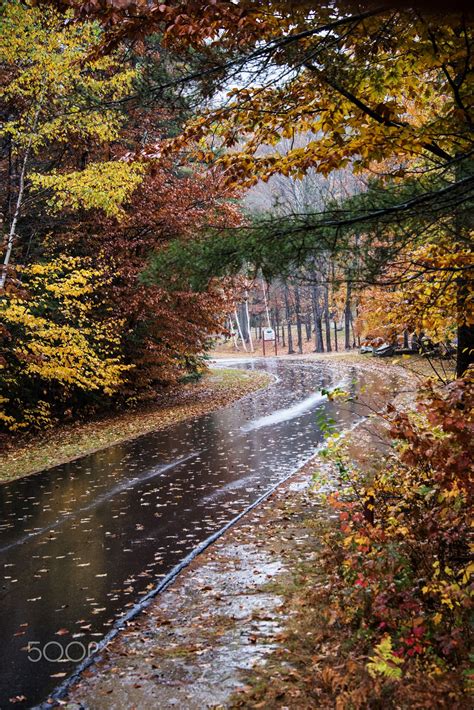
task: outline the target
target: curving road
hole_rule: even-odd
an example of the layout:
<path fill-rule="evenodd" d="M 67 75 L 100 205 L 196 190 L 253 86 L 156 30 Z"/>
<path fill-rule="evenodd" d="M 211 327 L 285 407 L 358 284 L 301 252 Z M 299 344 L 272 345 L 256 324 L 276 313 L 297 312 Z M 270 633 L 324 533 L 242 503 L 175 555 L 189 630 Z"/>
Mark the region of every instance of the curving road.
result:
<path fill-rule="evenodd" d="M 350 426 L 360 415 L 357 404 L 345 405 L 343 412 L 320 394 L 321 387 L 332 387 L 340 382 L 328 363 L 269 359 L 265 361 L 241 361 L 231 366 L 265 369 L 276 376 L 276 382 L 267 389 L 215 413 L 209 414 L 98 452 L 30 477 L 0 487 L 0 560 L 2 575 L 0 598 L 0 707 L 31 707 L 47 698 L 50 693 L 106 634 L 190 552 L 244 510 L 266 490 L 298 468 L 316 450 L 322 439 L 314 413 L 323 408 L 344 427 Z M 376 394 L 384 385 L 371 375 L 368 381 L 353 382 L 355 372 L 347 371 L 344 384 L 356 389 L 363 385 Z M 11 701 L 25 696 L 19 705 Z"/>

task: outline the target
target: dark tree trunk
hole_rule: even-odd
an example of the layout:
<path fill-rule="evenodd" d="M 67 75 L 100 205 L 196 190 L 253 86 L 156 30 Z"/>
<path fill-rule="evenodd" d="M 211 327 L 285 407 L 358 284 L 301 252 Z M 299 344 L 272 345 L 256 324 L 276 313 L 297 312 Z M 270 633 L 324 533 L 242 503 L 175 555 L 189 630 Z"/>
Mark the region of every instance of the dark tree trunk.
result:
<path fill-rule="evenodd" d="M 87 149 L 82 151 L 80 158 L 79 165 L 79 170 L 84 171 L 87 166 L 89 154 L 89 152 Z"/>
<path fill-rule="evenodd" d="M 352 314 L 351 315 L 351 321 L 352 341 L 352 348 L 354 349 L 357 347 L 355 330 L 354 327 L 354 320 Z"/>
<path fill-rule="evenodd" d="M 250 343 L 249 342 L 249 338 L 248 325 L 247 321 L 245 303 L 241 303 L 238 307 L 238 316 L 241 328 L 243 338 L 246 344 Z"/>
<path fill-rule="evenodd" d="M 11 217 L 12 189 L 13 164 L 12 157 L 12 141 L 11 136 L 8 136 L 8 171 L 7 188 L 5 193 L 6 197 L 5 210 L 5 214 L 10 222 Z"/>
<path fill-rule="evenodd" d="M 287 326 L 288 342 L 288 354 L 294 354 L 292 333 L 291 330 L 291 311 L 289 297 L 289 291 L 287 286 L 285 286 L 284 292 L 285 306 Z"/>
<path fill-rule="evenodd" d="M 323 336 L 322 331 L 322 316 L 321 309 L 319 301 L 319 285 L 314 285 L 312 289 L 312 300 L 313 314 L 315 326 L 315 352 L 319 353 L 324 352 Z"/>
<path fill-rule="evenodd" d="M 329 303 L 328 284 L 326 283 L 323 288 L 324 304 L 324 320 L 325 326 L 326 344 L 326 348 L 327 352 L 332 352 L 331 339 L 331 330 L 329 310 Z"/>
<path fill-rule="evenodd" d="M 415 332 L 412 337 L 411 344 L 411 348 L 416 351 L 419 352 L 421 351 L 422 343 L 422 335 Z"/>
<path fill-rule="evenodd" d="M 457 341 L 458 339 L 456 366 L 456 377 L 462 377 L 470 366 L 474 366 L 474 327 L 466 324 L 461 324 L 457 330 Z"/>
<path fill-rule="evenodd" d="M 359 298 L 357 297 L 355 305 L 355 310 L 356 318 L 358 319 L 360 311 L 359 304 Z M 357 334 L 357 345 L 360 349 L 361 346 L 361 343 L 360 330 Z"/>
<path fill-rule="evenodd" d="M 474 365 L 474 325 L 466 322 L 470 309 L 472 310 L 472 301 L 470 301 L 473 291 L 474 281 L 471 276 L 459 275 L 456 280 L 457 290 L 457 343 L 456 374 L 458 378 L 463 377 L 469 367 Z M 472 231 L 474 224 L 471 210 L 464 220 L 458 208 L 455 212 L 455 229 L 460 244 L 465 243 Z M 461 179 L 472 173 L 474 161 L 470 160 L 467 165 L 459 161 L 455 168 L 456 181 Z"/>
<path fill-rule="evenodd" d="M 465 320 L 467 314 L 468 300 L 474 284 L 465 278 L 458 278 L 457 304 L 458 310 L 457 345 L 456 372 L 456 376 L 459 378 L 463 376 L 469 367 L 474 365 L 474 326 L 466 323 Z"/>
<path fill-rule="evenodd" d="M 296 314 L 297 334 L 297 338 L 298 350 L 301 355 L 303 352 L 303 345 L 302 326 L 300 308 L 301 307 L 300 300 L 300 295 L 299 288 L 296 286 L 294 290 L 295 294 L 295 308 Z"/>
<path fill-rule="evenodd" d="M 305 321 L 306 339 L 308 343 L 311 339 L 312 333 L 312 321 L 311 312 L 312 311 L 308 310 L 305 317 Z"/>
<path fill-rule="evenodd" d="M 334 325 L 334 329 L 335 351 L 338 352 L 338 341 L 337 328 L 337 324 L 336 320 L 334 320 L 333 325 Z"/>
<path fill-rule="evenodd" d="M 351 322 L 351 283 L 349 278 L 346 285 L 346 299 L 344 311 L 344 320 L 345 342 L 345 349 L 347 350 L 351 348 L 350 332 Z"/>

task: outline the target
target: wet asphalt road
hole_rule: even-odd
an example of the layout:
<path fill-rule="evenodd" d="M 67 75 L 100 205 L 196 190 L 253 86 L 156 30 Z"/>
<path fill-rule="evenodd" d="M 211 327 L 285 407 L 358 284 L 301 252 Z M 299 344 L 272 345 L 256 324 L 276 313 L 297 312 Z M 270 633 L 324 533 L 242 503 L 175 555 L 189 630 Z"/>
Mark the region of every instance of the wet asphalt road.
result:
<path fill-rule="evenodd" d="M 266 369 L 278 379 L 268 388 L 226 408 L 98 452 L 19 481 L 0 486 L 0 567 L 2 574 L 0 589 L 0 707 L 31 707 L 43 700 L 128 610 L 197 545 L 236 516 L 267 489 L 293 471 L 313 454 L 323 438 L 317 426 L 316 412 L 323 409 L 345 429 L 362 415 L 357 402 L 339 409 L 320 394 L 321 387 L 337 386 L 342 378 L 331 374 L 330 364 L 270 359 L 261 361 L 231 363 L 235 367 Z M 348 370 L 344 384 L 356 391 L 362 385 L 375 392 L 383 385 L 371 376 L 368 381 L 353 382 L 354 373 Z M 26 696 L 20 704 L 10 702 L 19 696 Z"/>

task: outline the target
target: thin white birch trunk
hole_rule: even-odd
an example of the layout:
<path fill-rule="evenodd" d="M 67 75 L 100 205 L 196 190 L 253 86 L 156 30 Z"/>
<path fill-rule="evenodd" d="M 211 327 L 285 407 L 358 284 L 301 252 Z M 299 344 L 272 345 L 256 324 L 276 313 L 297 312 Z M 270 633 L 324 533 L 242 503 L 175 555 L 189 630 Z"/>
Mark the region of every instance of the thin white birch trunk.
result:
<path fill-rule="evenodd" d="M 267 319 L 267 324 L 268 328 L 271 328 L 271 324 L 270 317 L 267 300 L 266 294 L 266 290 L 265 281 L 263 281 L 263 292 L 265 308 Z"/>
<path fill-rule="evenodd" d="M 246 312 L 247 328 L 249 339 L 249 344 L 251 353 L 252 352 L 254 352 L 254 348 L 252 338 L 250 322 L 250 319 L 248 303 L 248 291 L 245 296 L 245 308 Z"/>
<path fill-rule="evenodd" d="M 239 334 L 245 351 L 248 352 L 247 348 L 242 332 L 236 308 L 235 307 L 234 314 Z"/>
<path fill-rule="evenodd" d="M 31 134 L 25 153 L 20 174 L 19 189 L 15 208 L 8 235 L 6 252 L 4 258 L 0 280 L 0 290 L 4 289 L 11 256 L 16 234 L 16 229 L 21 209 L 25 185 L 26 169 L 33 141 L 33 136 L 37 127 L 41 105 L 41 99 L 34 118 Z"/>

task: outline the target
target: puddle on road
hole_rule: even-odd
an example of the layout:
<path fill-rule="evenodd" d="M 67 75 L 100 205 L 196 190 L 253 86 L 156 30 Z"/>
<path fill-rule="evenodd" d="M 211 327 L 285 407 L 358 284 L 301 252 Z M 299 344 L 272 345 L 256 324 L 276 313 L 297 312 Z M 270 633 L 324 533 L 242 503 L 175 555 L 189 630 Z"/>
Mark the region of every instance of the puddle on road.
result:
<path fill-rule="evenodd" d="M 267 389 L 219 411 L 122 443 L 34 476 L 0 486 L 1 653 L 0 707 L 9 707 L 9 698 L 24 694 L 28 700 L 21 707 L 38 704 L 75 666 L 91 643 L 101 640 L 115 622 L 197 545 L 236 516 L 268 488 L 300 466 L 317 447 L 322 438 L 316 423 L 315 411 L 323 409 L 344 428 L 350 426 L 364 412 L 355 401 L 343 406 L 321 399 L 320 388 L 334 386 L 341 380 L 341 368 L 318 362 L 268 361 L 233 364 L 238 367 L 267 370 L 279 379 Z M 393 390 L 396 384 L 373 374 L 355 385 L 356 369 L 346 367 L 343 373 L 355 394 L 360 385 L 377 397 L 386 385 Z"/>

